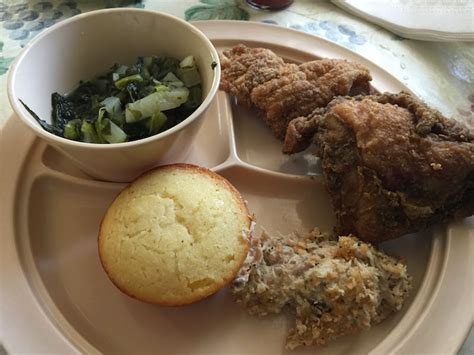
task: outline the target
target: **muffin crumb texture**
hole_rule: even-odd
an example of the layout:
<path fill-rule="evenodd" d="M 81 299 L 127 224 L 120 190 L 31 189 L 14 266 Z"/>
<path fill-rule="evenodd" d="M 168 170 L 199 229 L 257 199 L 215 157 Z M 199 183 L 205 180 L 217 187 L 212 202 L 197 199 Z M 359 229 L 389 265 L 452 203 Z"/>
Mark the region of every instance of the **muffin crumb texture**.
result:
<path fill-rule="evenodd" d="M 407 296 L 411 280 L 407 273 L 406 266 L 401 261 L 382 252 L 350 235 L 338 237 L 320 233 L 316 228 L 309 235 L 303 236 L 292 234 L 287 236 L 262 234 L 259 238 L 254 238 L 249 253 L 242 269 L 232 285 L 232 289 L 237 301 L 245 306 L 250 314 L 260 316 L 280 312 L 285 308 L 290 309 L 295 318 L 295 323 L 287 336 L 286 348 L 291 349 L 305 345 L 324 345 L 337 337 L 364 329 L 383 320 L 390 314 L 401 309 Z"/>
<path fill-rule="evenodd" d="M 103 220 L 99 240 L 99 250 L 103 266 L 114 284 L 128 295 L 144 301 L 166 305 L 177 305 L 191 303 L 210 295 L 233 279 L 245 258 L 248 248 L 248 234 L 251 221 L 245 206 L 238 192 L 223 178 L 205 169 L 180 164 L 157 169 L 144 175 L 134 182 L 119 195 L 110 207 Z"/>

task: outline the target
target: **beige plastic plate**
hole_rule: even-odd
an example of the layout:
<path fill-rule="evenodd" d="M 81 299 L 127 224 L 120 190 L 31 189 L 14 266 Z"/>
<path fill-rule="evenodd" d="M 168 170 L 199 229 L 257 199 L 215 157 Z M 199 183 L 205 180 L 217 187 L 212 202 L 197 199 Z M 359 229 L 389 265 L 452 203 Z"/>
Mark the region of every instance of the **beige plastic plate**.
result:
<path fill-rule="evenodd" d="M 199 304 L 177 308 L 164 308 L 139 302 L 124 295 L 111 284 L 100 265 L 97 252 L 96 239 L 99 222 L 107 206 L 124 185 L 91 180 L 63 156 L 36 138 L 16 117 L 12 117 L 1 132 L 1 179 L 0 192 L 2 205 L 1 240 L 1 340 L 9 352 L 22 353 L 231 354 L 283 354 L 285 335 L 291 319 L 284 315 L 254 318 L 233 302 L 227 288 Z M 402 311 L 369 330 L 341 338 L 324 348 L 307 347 L 293 352 L 327 354 L 370 353 L 374 354 L 455 353 L 465 337 L 472 321 L 474 253 L 473 218 L 382 244 L 383 249 L 406 259 L 415 287 Z M 210 108 L 193 150 L 187 161 L 208 167 L 228 178 L 243 194 L 257 218 L 257 225 L 271 232 L 308 231 L 313 225 L 329 231 L 335 223 L 330 201 L 325 191 L 317 160 L 309 153 L 288 157 L 280 153 L 280 145 L 253 112 L 236 106 L 225 93 L 221 92 Z M 407 88 L 383 70 L 354 53 L 325 40 L 288 29 L 254 23 L 209 21 L 196 23 L 220 50 L 242 42 L 241 38 L 253 38 L 245 44 L 270 48 L 289 60 L 299 62 L 321 57 L 337 57 L 357 60 L 371 69 L 376 89 L 395 92 Z"/>

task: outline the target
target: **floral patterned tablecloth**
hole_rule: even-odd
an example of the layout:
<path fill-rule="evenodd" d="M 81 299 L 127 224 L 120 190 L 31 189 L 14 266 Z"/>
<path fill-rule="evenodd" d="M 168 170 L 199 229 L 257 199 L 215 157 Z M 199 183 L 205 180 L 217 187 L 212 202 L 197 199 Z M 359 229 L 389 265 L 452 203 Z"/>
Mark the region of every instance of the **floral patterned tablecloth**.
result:
<path fill-rule="evenodd" d="M 281 11 L 262 11 L 251 8 L 242 0 L 101 0 L 52 0 L 48 1 L 0 0 L 0 128 L 12 114 L 6 93 L 7 69 L 26 43 L 43 30 L 62 20 L 78 14 L 96 9 L 127 6 L 163 11 L 184 18 L 189 21 L 196 20 L 225 19 L 266 22 L 295 29 L 326 38 L 363 55 L 394 75 L 425 101 L 445 114 L 464 122 L 474 129 L 474 43 L 448 43 L 426 42 L 403 39 L 377 26 L 364 21 L 343 11 L 327 1 L 309 0 L 295 0 L 291 6 Z M 473 331 L 461 350 L 461 354 L 474 354 L 474 336 Z"/>

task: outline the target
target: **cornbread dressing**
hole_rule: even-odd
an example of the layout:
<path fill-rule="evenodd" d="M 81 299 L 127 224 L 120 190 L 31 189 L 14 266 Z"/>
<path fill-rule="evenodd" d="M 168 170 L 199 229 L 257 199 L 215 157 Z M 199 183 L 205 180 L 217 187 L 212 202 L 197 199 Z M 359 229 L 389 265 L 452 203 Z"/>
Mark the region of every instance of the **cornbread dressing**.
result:
<path fill-rule="evenodd" d="M 401 309 L 407 296 L 411 280 L 407 273 L 406 266 L 401 261 L 382 252 L 350 235 L 337 237 L 321 233 L 315 228 L 309 235 L 301 237 L 295 234 L 270 236 L 264 232 L 259 238 L 254 238 L 247 258 L 238 276 L 232 284 L 232 290 L 238 302 L 244 304 L 250 314 L 260 316 L 280 312 L 287 306 L 295 315 L 295 324 L 287 336 L 286 347 L 292 349 L 304 345 L 322 345 L 340 336 L 367 328 L 383 320 L 390 314 Z"/>

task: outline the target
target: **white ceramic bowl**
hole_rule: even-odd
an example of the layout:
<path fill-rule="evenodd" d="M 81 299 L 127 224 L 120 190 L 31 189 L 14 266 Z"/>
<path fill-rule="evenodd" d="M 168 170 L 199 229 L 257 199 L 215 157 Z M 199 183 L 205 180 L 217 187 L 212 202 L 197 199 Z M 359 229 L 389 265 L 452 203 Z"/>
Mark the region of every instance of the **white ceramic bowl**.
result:
<path fill-rule="evenodd" d="M 193 139 L 199 129 L 204 113 L 215 96 L 218 89 L 220 78 L 220 66 L 217 52 L 209 40 L 196 28 L 183 20 L 159 12 L 135 9 L 107 9 L 83 14 L 61 22 L 45 31 L 26 46 L 11 68 L 8 79 L 8 93 L 11 105 L 19 118 L 40 137 L 78 164 L 86 173 L 101 180 L 120 181 L 129 181 L 142 172 L 160 163 L 182 161 L 186 156 L 192 144 Z M 52 134 L 44 130 L 20 103 L 19 99 L 26 103 L 38 116 L 47 122 L 51 122 L 51 93 L 58 92 L 64 94 L 75 88 L 81 80 L 88 80 L 108 70 L 114 63 L 125 64 L 135 63 L 138 56 L 167 55 L 182 59 L 189 54 L 195 57 L 202 78 L 203 102 L 195 112 L 178 125 L 164 132 L 141 140 L 116 144 L 92 144 L 69 140 Z"/>

